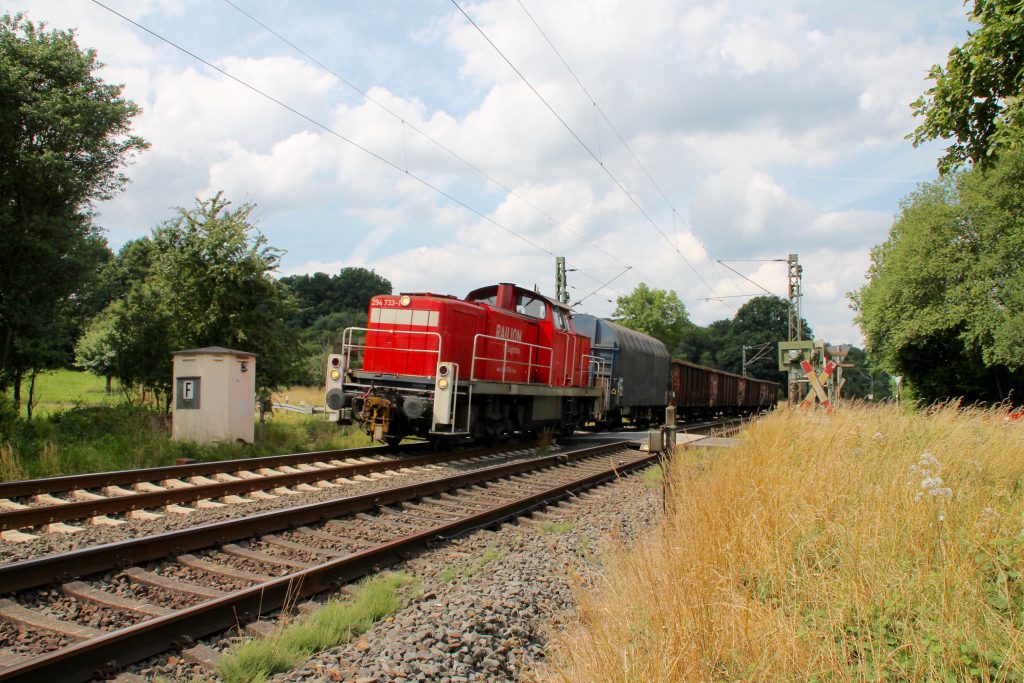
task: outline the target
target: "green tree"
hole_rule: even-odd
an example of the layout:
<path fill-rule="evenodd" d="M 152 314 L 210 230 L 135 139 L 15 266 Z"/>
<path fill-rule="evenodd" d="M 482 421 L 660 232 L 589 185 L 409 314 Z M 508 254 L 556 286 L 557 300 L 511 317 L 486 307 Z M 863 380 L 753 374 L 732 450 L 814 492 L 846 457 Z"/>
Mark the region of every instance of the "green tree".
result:
<path fill-rule="evenodd" d="M 719 360 L 720 368 L 742 375 L 743 346 L 758 347 L 769 344 L 763 353 L 749 348 L 747 354 L 748 363 L 747 374 L 754 377 L 776 381 L 784 380 L 784 375 L 778 371 L 777 356 L 777 342 L 788 340 L 788 301 L 776 296 L 759 296 L 750 299 L 739 308 L 732 321 L 725 339 Z M 814 339 L 813 331 L 807 320 L 801 319 L 803 339 Z"/>
<path fill-rule="evenodd" d="M 934 64 L 928 77 L 935 83 L 925 94 L 911 105 L 915 115 L 925 118 L 910 136 L 915 145 L 937 139 L 954 139 L 939 162 L 939 170 L 944 173 L 958 169 L 968 163 L 983 167 L 998 158 L 1001 150 L 1021 148 L 1024 141 L 1024 115 L 1021 98 L 1024 87 L 1024 5 L 1018 0 L 975 0 L 968 17 L 980 27 L 971 33 L 963 45 L 955 46 L 950 52 L 946 66 Z"/>
<path fill-rule="evenodd" d="M 301 375 L 302 351 L 296 330 L 285 323 L 299 310 L 289 290 L 273 277 L 279 265 L 281 252 L 269 245 L 249 220 L 254 207 L 249 203 L 233 210 L 220 193 L 210 199 L 198 201 L 194 209 L 177 209 L 179 215 L 154 229 L 148 245 L 129 243 L 115 261 L 126 273 L 147 264 L 144 278 L 133 283 L 124 296 L 114 301 L 94 324 L 79 347 L 79 362 L 103 373 L 112 369 L 125 388 L 147 386 L 169 401 L 172 351 L 190 348 L 223 346 L 257 353 L 257 390 L 264 395 L 276 388 L 296 380 Z M 112 346 L 117 351 L 112 364 L 104 351 Z"/>
<path fill-rule="evenodd" d="M 122 86 L 106 84 L 94 74 L 101 66 L 92 50 L 80 50 L 71 31 L 49 31 L 17 14 L 0 16 L 0 149 L 0 313 L 0 391 L 14 383 L 16 397 L 25 371 L 54 363 L 54 354 L 34 352 L 43 346 L 66 349 L 72 344 L 69 338 L 54 346 L 50 337 L 83 299 L 83 293 L 109 253 L 98 228 L 92 223 L 91 204 L 110 197 L 127 182 L 120 168 L 147 143 L 130 133 L 130 122 L 140 111 L 135 104 L 121 97 Z"/>
<path fill-rule="evenodd" d="M 708 327 L 702 327 L 694 324 L 688 325 L 681 338 L 672 351 L 673 357 L 699 364 L 716 368 L 720 367 L 719 362 L 731 323 L 728 319 L 713 321 Z"/>
<path fill-rule="evenodd" d="M 320 272 L 312 274 L 296 275 L 281 278 L 281 282 L 288 286 L 297 298 L 301 310 L 292 322 L 295 326 L 305 329 L 311 327 L 318 319 L 345 311 L 356 311 L 364 316 L 363 324 L 370 300 L 374 295 L 392 293 L 392 283 L 372 270 L 356 267 L 345 267 L 335 276 Z"/>
<path fill-rule="evenodd" d="M 891 397 L 891 376 L 871 364 L 865 351 L 857 347 L 852 347 L 845 359 L 845 363 L 853 366 L 842 369 L 845 381 L 842 394 L 844 398 L 870 399 L 876 401 L 880 401 Z"/>
<path fill-rule="evenodd" d="M 675 292 L 651 288 L 644 283 L 640 283 L 631 294 L 618 298 L 613 318 L 616 322 L 659 339 L 671 350 L 679 344 L 691 324 L 685 306 L 680 300 Z"/>
<path fill-rule="evenodd" d="M 992 167 L 954 174 L 924 185 L 901 202 L 900 212 L 887 241 L 873 249 L 867 284 L 851 295 L 872 358 L 887 372 L 904 377 L 913 394 L 927 401 L 955 397 L 987 401 L 1000 400 L 1024 390 L 1024 215 L 1019 198 L 1024 194 L 1024 151 L 1007 152 Z"/>

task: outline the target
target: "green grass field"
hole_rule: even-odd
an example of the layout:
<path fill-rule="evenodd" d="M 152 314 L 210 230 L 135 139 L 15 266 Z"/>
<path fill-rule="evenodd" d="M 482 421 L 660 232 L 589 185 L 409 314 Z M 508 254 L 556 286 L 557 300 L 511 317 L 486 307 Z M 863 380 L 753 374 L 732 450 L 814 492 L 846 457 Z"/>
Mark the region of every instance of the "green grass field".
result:
<path fill-rule="evenodd" d="M 307 451 L 342 449 L 370 445 L 366 435 L 350 427 L 341 427 L 315 415 L 310 416 L 278 411 L 268 418 L 266 424 L 256 424 L 255 441 L 252 445 L 230 443 L 204 444 L 170 441 L 170 420 L 160 412 L 148 408 L 126 405 L 123 394 L 116 387 L 109 398 L 104 392 L 105 380 L 87 373 L 63 370 L 39 376 L 36 389 L 38 399 L 32 420 L 26 420 L 26 407 L 22 405 L 21 418 L 0 434 L 0 481 L 100 471 L 171 465 L 180 457 L 208 461 Z M 274 400 L 315 406 L 322 398 L 322 390 L 297 386 L 281 392 Z M 27 398 L 27 387 L 23 392 L 23 405 Z"/>
<path fill-rule="evenodd" d="M 40 416 L 81 405 L 115 405 L 121 402 L 122 396 L 118 383 L 114 381 L 111 396 L 105 395 L 105 379 L 87 372 L 67 370 L 59 370 L 41 374 L 37 377 L 34 400 L 36 404 L 34 414 Z M 23 386 L 21 413 L 23 418 L 27 415 L 28 386 L 27 381 Z"/>

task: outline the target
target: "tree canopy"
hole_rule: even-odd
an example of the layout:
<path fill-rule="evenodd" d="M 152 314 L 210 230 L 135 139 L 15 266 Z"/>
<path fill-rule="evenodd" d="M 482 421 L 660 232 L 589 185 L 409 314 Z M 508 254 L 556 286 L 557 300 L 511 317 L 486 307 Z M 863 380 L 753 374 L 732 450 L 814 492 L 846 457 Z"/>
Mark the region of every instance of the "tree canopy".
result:
<path fill-rule="evenodd" d="M 282 253 L 269 245 L 249 220 L 254 207 L 250 203 L 233 210 L 220 193 L 188 210 L 180 208 L 177 216 L 154 229 L 149 239 L 127 243 L 110 267 L 112 281 L 125 273 L 144 272 L 144 277 L 131 283 L 124 295 L 114 300 L 86 332 L 78 346 L 78 362 L 102 375 L 114 372 L 125 386 L 145 385 L 166 394 L 171 378 L 171 353 L 177 350 L 209 346 L 222 346 L 257 353 L 257 388 L 263 393 L 297 379 L 302 354 L 296 331 L 285 322 L 299 311 L 296 302 L 285 286 L 274 278 Z"/>
<path fill-rule="evenodd" d="M 17 14 L 0 16 L 0 161 L 0 329 L 0 391 L 14 382 L 16 395 L 21 375 L 28 369 L 59 363 L 72 343 L 70 333 L 86 285 L 94 279 L 110 253 L 98 228 L 92 223 L 91 204 L 110 197 L 124 186 L 126 179 L 121 170 L 134 153 L 147 147 L 145 141 L 129 132 L 131 121 L 140 111 L 134 103 L 121 97 L 122 86 L 106 84 L 94 74 L 101 66 L 92 50 L 80 50 L 71 31 L 49 31 Z"/>
<path fill-rule="evenodd" d="M 747 350 L 748 362 L 757 356 L 758 360 L 748 363 L 747 375 L 780 382 L 785 376 L 777 370 L 777 342 L 788 340 L 788 302 L 780 297 L 767 295 L 752 298 L 742 305 L 728 325 L 718 360 L 720 368 L 742 375 L 743 346 L 759 347 L 765 344 L 769 345 L 764 354 L 752 349 Z M 813 331 L 806 320 L 802 320 L 803 339 L 813 339 Z"/>
<path fill-rule="evenodd" d="M 962 396 L 970 400 L 1001 400 L 1024 389 L 1024 207 L 1024 151 L 1006 152 L 992 167 L 953 174 L 924 185 L 901 202 L 900 212 L 887 241 L 873 249 L 867 284 L 851 295 L 872 357 L 889 373 L 905 376 L 908 386 L 922 399 L 933 400 Z"/>
<path fill-rule="evenodd" d="M 685 306 L 674 291 L 651 288 L 645 283 L 640 283 L 630 294 L 618 298 L 613 318 L 616 322 L 659 339 L 671 350 L 675 348 L 691 325 Z"/>
<path fill-rule="evenodd" d="M 370 300 L 374 295 L 392 293 L 392 285 L 389 280 L 371 270 L 358 267 L 345 267 L 336 276 L 320 272 L 312 274 L 294 275 L 281 278 L 281 282 L 290 288 L 299 302 L 300 310 L 292 323 L 299 327 L 308 328 L 325 316 L 334 315 L 342 311 L 357 312 L 363 316 L 364 323 Z"/>
<path fill-rule="evenodd" d="M 969 14 L 971 21 L 979 25 L 963 44 L 951 48 L 946 66 L 935 64 L 928 75 L 934 84 L 925 94 L 911 105 L 915 115 L 924 119 L 910 136 L 916 145 L 936 139 L 953 140 L 939 161 L 940 172 L 946 173 L 962 167 L 969 162 L 983 168 L 998 157 L 1003 149 L 1020 149 L 1024 140 L 1024 114 L 1020 97 L 1024 89 L 1024 5 L 1018 0 L 974 0 L 974 7 Z"/>
<path fill-rule="evenodd" d="M 871 399 L 877 401 L 892 397 L 892 383 L 890 375 L 875 367 L 864 350 L 857 347 L 852 347 L 845 359 L 845 363 L 853 367 L 842 368 L 845 381 L 842 393 L 843 398 Z"/>

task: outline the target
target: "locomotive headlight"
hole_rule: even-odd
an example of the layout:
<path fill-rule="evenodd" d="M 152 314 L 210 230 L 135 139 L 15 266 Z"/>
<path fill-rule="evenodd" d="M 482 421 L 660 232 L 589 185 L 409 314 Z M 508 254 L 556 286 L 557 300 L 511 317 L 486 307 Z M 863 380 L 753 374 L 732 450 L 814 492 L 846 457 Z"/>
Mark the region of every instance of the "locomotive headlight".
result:
<path fill-rule="evenodd" d="M 411 298 L 407 295 L 403 295 L 400 299 L 400 305 L 403 307 L 408 307 L 411 303 Z"/>
<path fill-rule="evenodd" d="M 332 369 L 330 372 L 330 376 L 332 380 L 338 380 L 340 377 L 340 371 L 337 369 Z"/>
<path fill-rule="evenodd" d="M 448 379 L 441 377 L 437 382 L 437 387 L 441 390 L 447 389 L 449 384 Z"/>

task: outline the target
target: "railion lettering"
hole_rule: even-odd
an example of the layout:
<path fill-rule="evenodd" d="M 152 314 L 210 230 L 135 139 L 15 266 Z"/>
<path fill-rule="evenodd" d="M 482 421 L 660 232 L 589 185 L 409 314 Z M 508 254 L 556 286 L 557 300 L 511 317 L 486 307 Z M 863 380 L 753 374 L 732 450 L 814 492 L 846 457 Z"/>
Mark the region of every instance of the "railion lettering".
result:
<path fill-rule="evenodd" d="M 520 342 L 522 341 L 522 330 L 499 324 L 496 326 L 495 337 L 506 339 L 511 341 Z"/>

